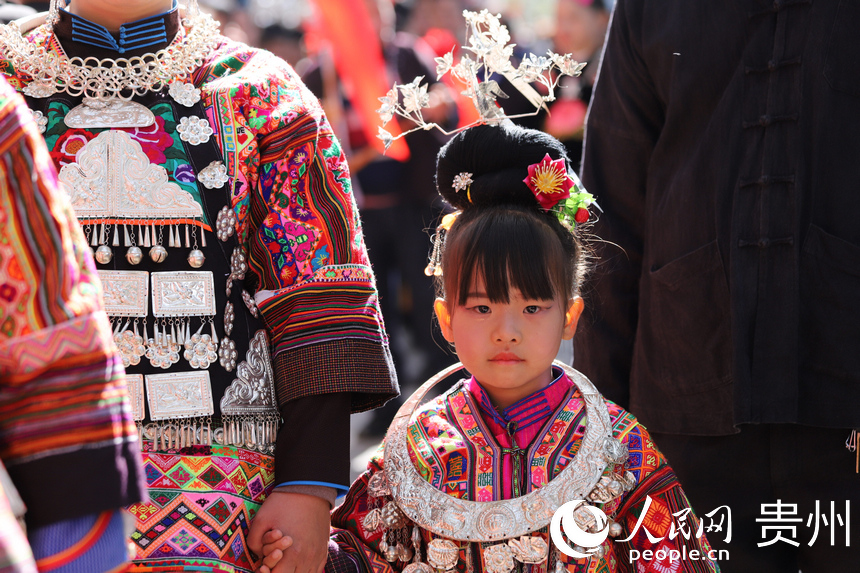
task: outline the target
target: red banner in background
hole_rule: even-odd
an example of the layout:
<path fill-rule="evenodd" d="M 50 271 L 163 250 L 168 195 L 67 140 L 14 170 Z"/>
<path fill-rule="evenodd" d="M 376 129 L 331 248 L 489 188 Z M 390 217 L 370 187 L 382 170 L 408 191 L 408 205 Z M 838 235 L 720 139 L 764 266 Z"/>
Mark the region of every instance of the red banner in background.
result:
<path fill-rule="evenodd" d="M 319 32 L 331 45 L 338 75 L 348 92 L 350 101 L 360 116 L 367 139 L 379 152 L 399 161 L 406 161 L 409 157 L 409 149 L 404 139 L 398 139 L 385 151 L 383 143 L 377 136 L 381 121 L 376 111 L 381 105 L 379 98 L 384 96 L 392 86 L 389 81 L 380 40 L 374 28 L 364 2 L 360 0 L 313 0 L 321 23 Z M 401 133 L 396 119 L 386 124 L 385 129 L 395 137 Z"/>

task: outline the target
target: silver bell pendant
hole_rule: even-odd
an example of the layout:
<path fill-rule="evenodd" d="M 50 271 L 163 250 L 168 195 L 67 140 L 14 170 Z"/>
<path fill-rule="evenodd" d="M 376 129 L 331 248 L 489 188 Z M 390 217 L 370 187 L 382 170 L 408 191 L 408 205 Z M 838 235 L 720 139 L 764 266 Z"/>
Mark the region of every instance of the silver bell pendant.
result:
<path fill-rule="evenodd" d="M 149 256 L 151 260 L 155 263 L 161 263 L 167 258 L 168 254 L 167 249 L 160 245 L 156 245 L 149 250 Z"/>
<path fill-rule="evenodd" d="M 96 250 L 94 255 L 97 262 L 101 264 L 107 264 L 112 260 L 113 254 L 112 250 L 109 246 L 105 245 L 100 245 Z"/>
<path fill-rule="evenodd" d="M 143 255 L 142 250 L 136 246 L 131 246 L 127 251 L 125 256 L 128 263 L 132 265 L 138 265 L 142 261 Z"/>
<path fill-rule="evenodd" d="M 198 249 L 193 249 L 189 254 L 187 258 L 189 265 L 193 268 L 200 268 L 204 264 L 205 258 L 203 252 Z"/>

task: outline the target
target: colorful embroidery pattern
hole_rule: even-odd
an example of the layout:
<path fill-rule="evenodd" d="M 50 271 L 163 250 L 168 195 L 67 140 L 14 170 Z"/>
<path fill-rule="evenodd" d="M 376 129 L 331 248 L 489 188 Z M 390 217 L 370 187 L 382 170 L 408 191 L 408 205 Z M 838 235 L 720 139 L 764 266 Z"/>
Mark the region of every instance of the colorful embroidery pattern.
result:
<path fill-rule="evenodd" d="M 131 538 L 137 548 L 136 563 L 162 567 L 180 561 L 185 565 L 218 565 L 239 573 L 248 573 L 254 569 L 246 544 L 249 523 L 262 503 L 274 480 L 274 458 L 240 448 L 223 446 L 198 446 L 173 454 L 160 454 L 147 451 L 149 444 L 144 444 L 144 469 L 150 490 L 150 503 L 132 505 L 129 510 L 137 519 L 137 528 Z"/>

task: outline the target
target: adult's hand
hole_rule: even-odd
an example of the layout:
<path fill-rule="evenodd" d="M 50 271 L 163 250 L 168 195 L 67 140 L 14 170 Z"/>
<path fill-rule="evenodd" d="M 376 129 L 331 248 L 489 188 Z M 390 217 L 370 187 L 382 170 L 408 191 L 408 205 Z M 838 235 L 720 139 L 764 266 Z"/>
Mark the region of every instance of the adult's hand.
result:
<path fill-rule="evenodd" d="M 321 573 L 324 568 L 328 552 L 328 544 L 330 525 L 329 503 L 324 499 L 310 495 L 288 492 L 281 492 L 276 490 L 266 499 L 251 523 L 248 539 L 248 547 L 259 556 L 263 555 L 264 535 L 273 530 L 277 530 L 292 540 L 292 544 L 283 551 L 283 555 L 279 562 L 272 567 L 266 567 L 273 573 Z"/>

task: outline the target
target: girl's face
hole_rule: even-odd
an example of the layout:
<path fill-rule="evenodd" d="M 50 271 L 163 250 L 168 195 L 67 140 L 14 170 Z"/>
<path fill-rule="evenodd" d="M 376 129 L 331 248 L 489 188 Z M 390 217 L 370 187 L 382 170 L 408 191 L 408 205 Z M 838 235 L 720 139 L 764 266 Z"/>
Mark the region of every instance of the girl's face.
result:
<path fill-rule="evenodd" d="M 524 298 L 518 289 L 511 288 L 509 303 L 491 302 L 486 295 L 483 279 L 478 275 L 464 305 L 453 306 L 449 312 L 445 299 L 436 299 L 435 308 L 444 338 L 454 344 L 459 359 L 484 388 L 497 407 L 504 408 L 548 385 L 552 379 L 551 365 L 559 349 L 561 340 L 572 338 L 583 307 L 582 298 L 576 297 L 564 305 L 557 300 L 534 300 Z"/>

